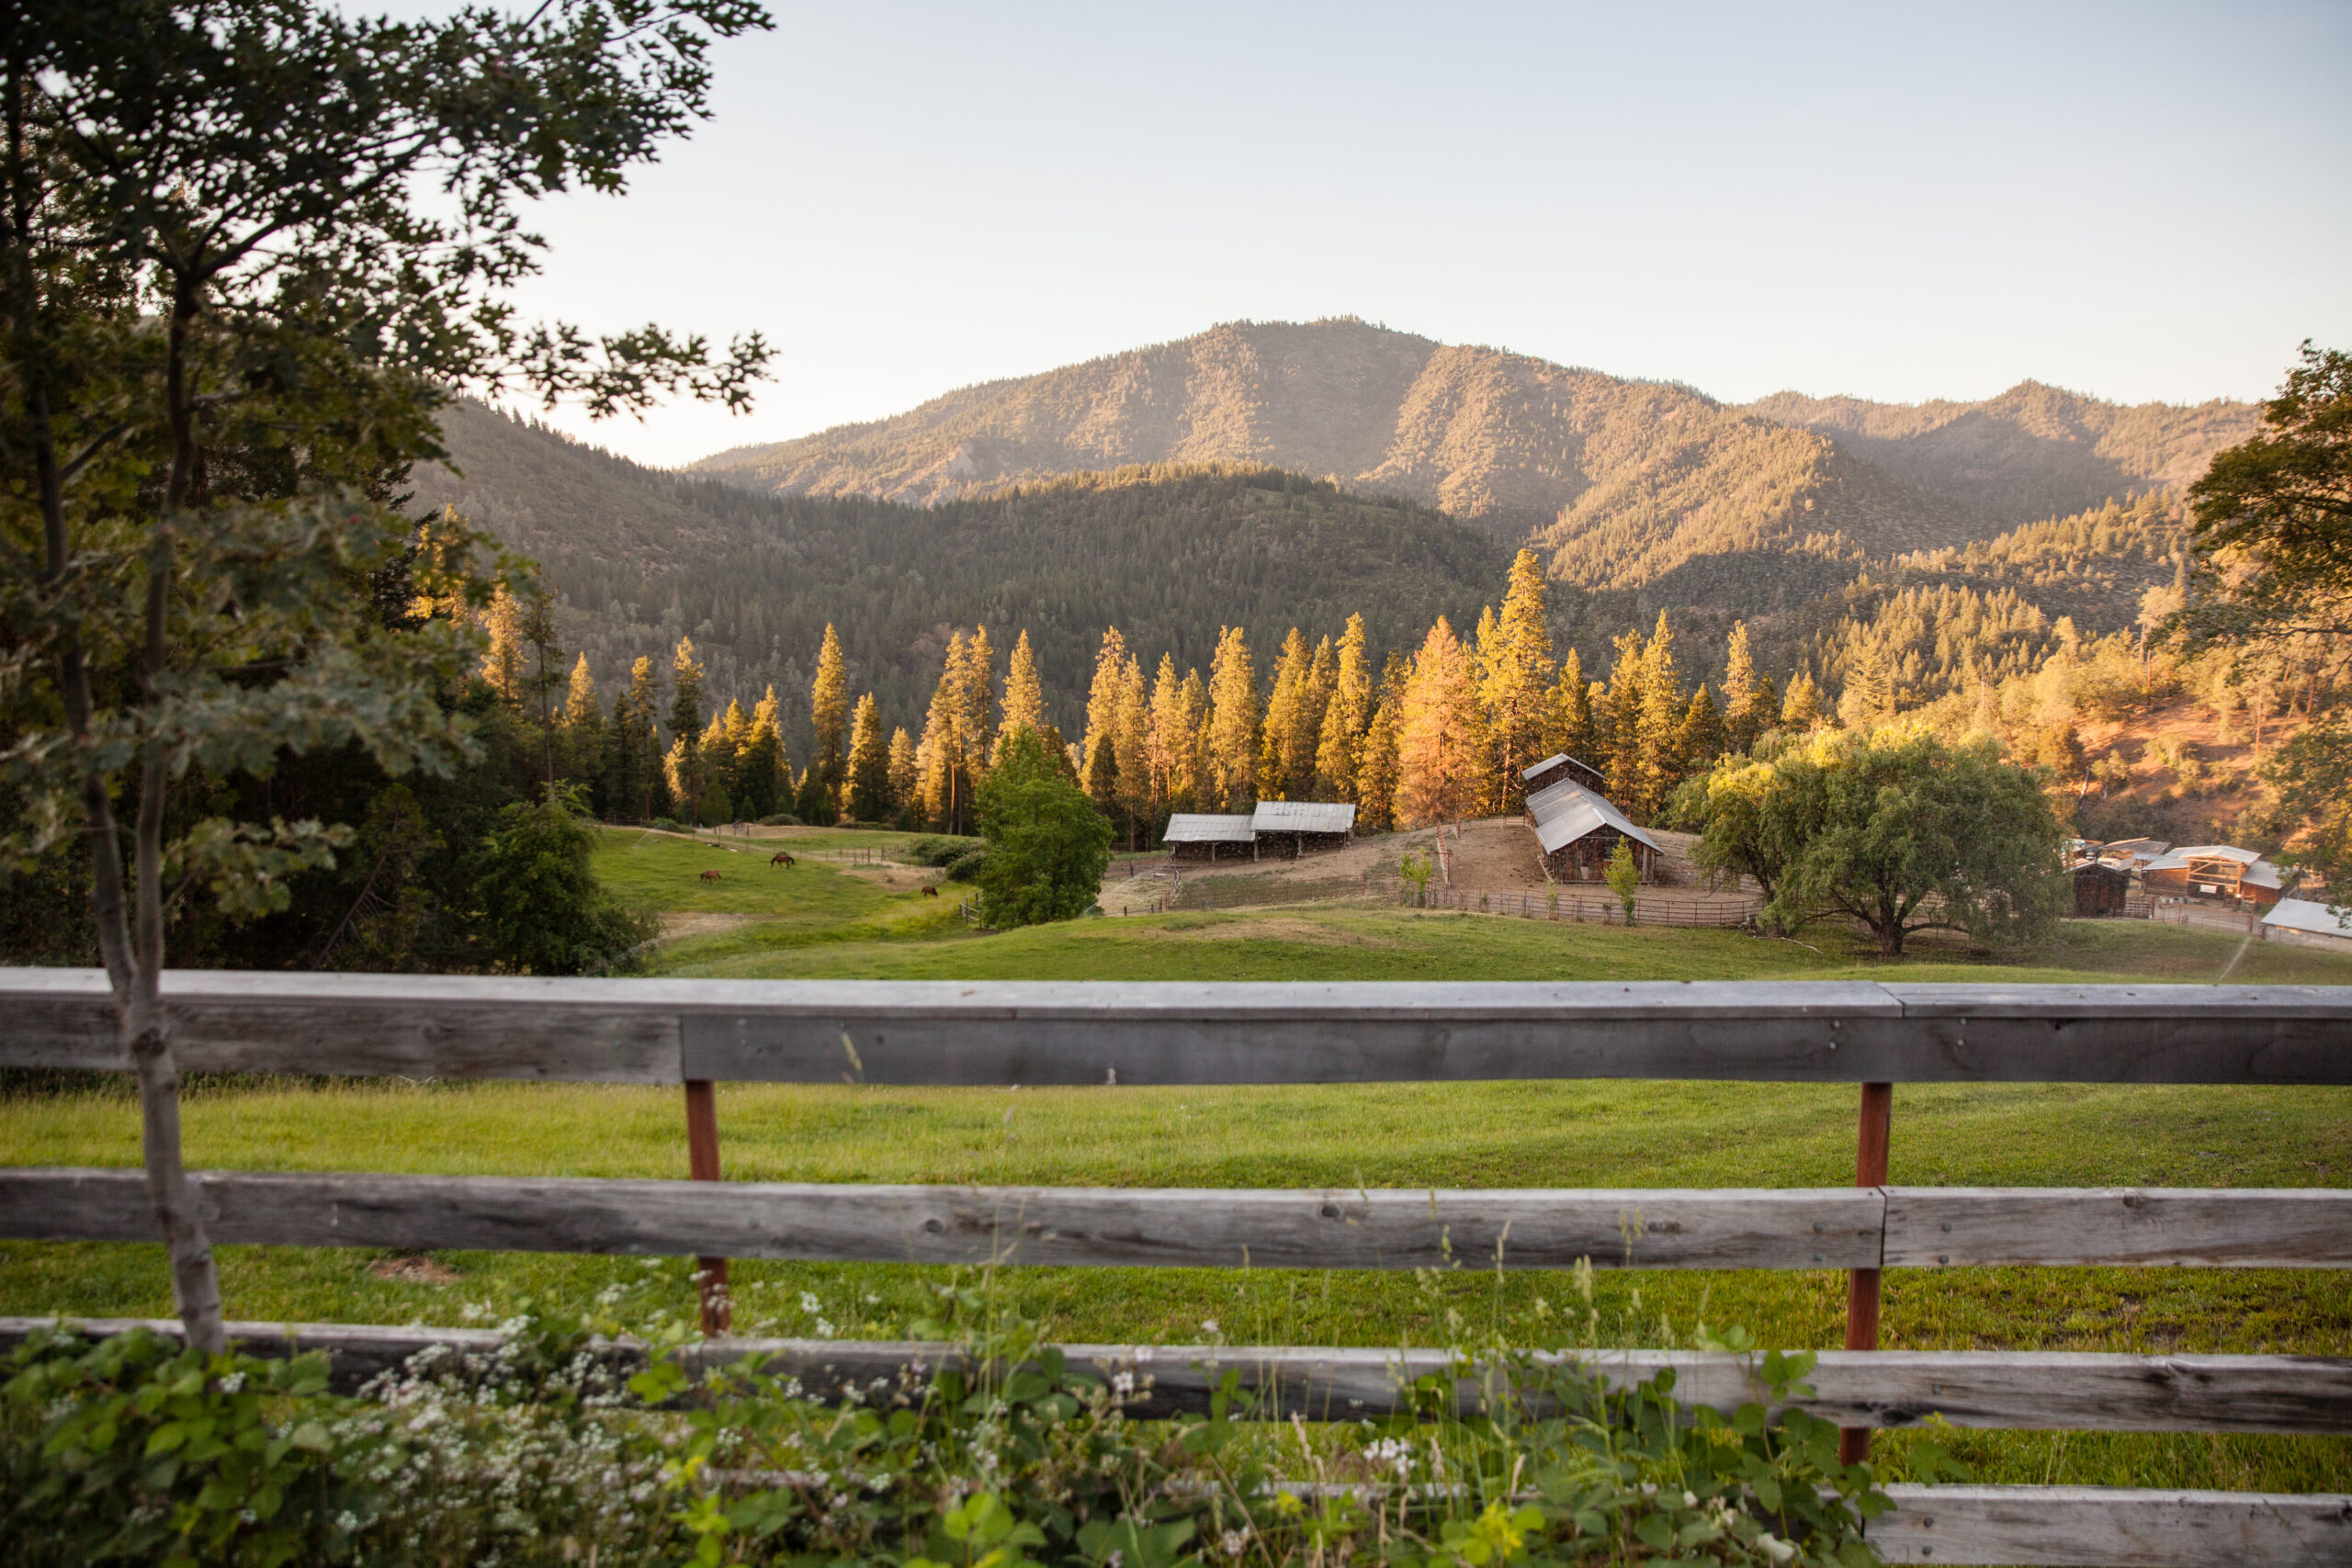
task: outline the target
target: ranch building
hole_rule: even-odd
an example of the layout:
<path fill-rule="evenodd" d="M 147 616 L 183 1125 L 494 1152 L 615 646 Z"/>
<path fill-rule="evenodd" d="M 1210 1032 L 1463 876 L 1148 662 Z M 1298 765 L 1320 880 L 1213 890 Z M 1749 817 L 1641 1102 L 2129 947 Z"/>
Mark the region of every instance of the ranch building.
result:
<path fill-rule="evenodd" d="M 2095 860 L 2081 861 L 2070 868 L 2073 888 L 2073 912 L 2077 918 L 2123 914 L 2131 883 L 2131 874 L 2125 867 Z"/>
<path fill-rule="evenodd" d="M 2327 904 L 2315 900 L 2281 898 L 2262 917 L 2263 940 L 2352 954 L 2352 928 Z"/>
<path fill-rule="evenodd" d="M 1182 861 L 1207 861 L 1255 858 L 1255 840 L 1250 815 L 1173 814 L 1162 834 L 1162 841 L 1170 848 L 1171 859 Z"/>
<path fill-rule="evenodd" d="M 1351 841 L 1355 805 L 1345 803 L 1260 801 L 1250 819 L 1258 854 L 1266 858 L 1296 858 L 1317 851 L 1342 848 Z"/>
<path fill-rule="evenodd" d="M 1565 778 L 1529 796 L 1525 814 L 1538 839 L 1546 868 L 1555 881 L 1600 882 L 1620 840 L 1630 843 L 1642 883 L 1656 881 L 1660 846 L 1601 795 Z"/>
<path fill-rule="evenodd" d="M 1603 793 L 1605 783 L 1603 773 L 1587 763 L 1565 753 L 1556 753 L 1520 771 L 1525 792 L 1531 795 L 1557 783 L 1573 782 L 1598 795 Z"/>
<path fill-rule="evenodd" d="M 2252 851 L 2226 845 L 2186 846 L 2148 863 L 2143 873 L 2144 885 L 2152 895 L 2269 908 L 2279 900 L 2284 888 L 2278 868 Z"/>

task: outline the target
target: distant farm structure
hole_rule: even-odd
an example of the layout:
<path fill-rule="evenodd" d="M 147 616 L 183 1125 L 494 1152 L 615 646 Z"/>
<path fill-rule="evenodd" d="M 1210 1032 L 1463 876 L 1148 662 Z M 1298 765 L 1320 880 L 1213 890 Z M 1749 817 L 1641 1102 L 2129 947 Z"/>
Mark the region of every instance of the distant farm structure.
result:
<path fill-rule="evenodd" d="M 1179 813 L 1171 816 L 1161 838 L 1174 860 L 1215 862 L 1228 859 L 1295 859 L 1317 851 L 1340 849 L 1352 842 L 1355 805 L 1345 803 L 1277 801 L 1260 801 L 1250 815 Z"/>

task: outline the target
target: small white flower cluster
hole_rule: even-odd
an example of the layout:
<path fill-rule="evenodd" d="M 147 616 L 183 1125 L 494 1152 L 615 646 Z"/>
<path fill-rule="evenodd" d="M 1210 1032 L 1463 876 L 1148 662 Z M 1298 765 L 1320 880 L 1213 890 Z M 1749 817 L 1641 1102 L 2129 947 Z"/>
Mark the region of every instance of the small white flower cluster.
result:
<path fill-rule="evenodd" d="M 1364 1460 L 1376 1470 L 1394 1470 L 1400 1479 L 1409 1476 L 1415 1461 L 1415 1455 L 1411 1445 L 1402 1439 L 1384 1437 L 1363 1450 Z"/>

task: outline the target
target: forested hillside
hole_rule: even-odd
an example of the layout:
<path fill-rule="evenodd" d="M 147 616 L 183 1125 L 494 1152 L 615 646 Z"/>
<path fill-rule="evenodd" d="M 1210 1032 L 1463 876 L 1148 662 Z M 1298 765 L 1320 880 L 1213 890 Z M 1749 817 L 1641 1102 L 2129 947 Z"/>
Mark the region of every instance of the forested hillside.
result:
<path fill-rule="evenodd" d="M 1034 478 L 1143 463 L 1225 461 L 1265 464 L 1414 499 L 1484 525 L 1507 547 L 1534 541 L 1553 579 L 1596 590 L 1646 591 L 1651 603 L 1763 612 L 1788 596 L 1779 557 L 1878 556 L 1963 544 L 2020 524 L 2103 504 L 2194 478 L 2212 451 L 2248 434 L 2255 415 L 2246 404 L 2122 407 L 2028 382 L 1987 402 L 1896 406 L 1784 393 L 1741 409 L 1682 386 L 1630 380 L 1483 346 L 1448 345 L 1347 318 L 1306 323 L 1228 323 L 1196 336 L 1028 377 L 963 389 L 892 418 L 714 455 L 696 468 L 776 494 L 869 495 L 928 504 Z"/>
<path fill-rule="evenodd" d="M 1299 626 L 1314 635 L 1337 634 L 1351 613 L 1363 611 L 1375 649 L 1404 645 L 1441 614 L 1474 622 L 1510 556 L 1486 534 L 1415 502 L 1358 498 L 1324 482 L 1256 467 L 1168 467 L 1072 477 L 925 509 L 855 497 L 758 495 L 704 477 L 661 474 L 476 406 L 461 406 L 444 425 L 461 478 L 435 467 L 414 478 L 420 504 L 450 504 L 537 559 L 567 606 L 560 621 L 567 655 L 586 651 L 596 681 L 611 691 L 641 654 L 662 661 L 682 635 L 694 637 L 715 703 L 752 702 L 774 684 L 786 749 L 805 757 L 809 742 L 808 697 L 817 649 L 828 624 L 837 626 L 854 688 L 875 692 L 886 726 L 919 726 L 951 634 L 980 625 L 1030 632 L 1051 720 L 1074 724 L 1104 625 L 1125 626 L 1186 661 L 1206 664 L 1224 625 Z"/>

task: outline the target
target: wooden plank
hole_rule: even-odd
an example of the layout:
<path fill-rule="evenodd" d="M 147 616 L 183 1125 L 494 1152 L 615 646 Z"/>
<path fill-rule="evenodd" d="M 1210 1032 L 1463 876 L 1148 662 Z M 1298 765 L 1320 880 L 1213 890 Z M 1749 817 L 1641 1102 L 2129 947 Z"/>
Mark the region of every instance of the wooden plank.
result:
<path fill-rule="evenodd" d="M 1384 1269 L 1496 1266 L 1561 1269 L 1586 1257 L 1603 1268 L 1842 1268 L 1879 1257 L 1883 1197 L 1871 1190 L 1250 1190 L 1075 1188 L 976 1188 L 199 1171 L 194 1175 L 212 1240 L 229 1244 L 650 1254 L 923 1263 Z M 148 1240 L 157 1234 L 143 1181 L 136 1170 L 0 1168 L 0 1235 L 40 1240 Z"/>
<path fill-rule="evenodd" d="M 2079 1487 L 1891 1485 L 1885 1489 L 1897 1506 L 1866 1528 L 1870 1543 L 1888 1563 L 2062 1565 L 2106 1568 L 2335 1568 L 2352 1562 L 2352 1496 Z"/>
<path fill-rule="evenodd" d="M 2112 1265 L 2352 1268 L 2352 1189 L 2003 1189 L 1889 1187 L 1884 1266 L 1928 1268 L 1968 1265 Z"/>
<path fill-rule="evenodd" d="M 2163 1083 L 2208 1082 L 2298 1084 L 2345 1083 L 2352 1049 L 2352 987 L 2132 985 L 2081 986 L 1889 983 L 1883 989 L 1902 1004 L 1919 1055 L 1940 1054 L 1951 1081 L 2091 1081 Z M 2080 1065 L 2083 1070 L 2052 1073 L 2052 1064 Z M 1937 1081 L 1925 1071 L 1908 1081 Z"/>
<path fill-rule="evenodd" d="M 675 1083 L 681 1081 L 676 1010 L 639 1007 L 627 992 L 629 982 L 491 977 L 167 971 L 162 985 L 173 1022 L 176 1063 L 183 1072 Z M 109 993 L 102 971 L 0 969 L 0 1066 L 128 1071 Z"/>
<path fill-rule="evenodd" d="M 582 980 L 173 972 L 164 981 L 186 1066 L 199 1070 L 678 1081 L 683 1077 L 888 1084 L 1213 1084 L 1623 1077 L 1840 1081 L 2062 1081 L 2352 1083 L 2352 987 L 1892 987 L 1864 982 L 1348 984 Z M 104 979 L 97 971 L 0 969 L 0 1066 L 120 1069 Z"/>
<path fill-rule="evenodd" d="M 2352 1431 L 2352 1358 L 2276 1356 L 2148 1357 L 2066 1353 L 1824 1352 L 1809 1382 L 1815 1393 L 1786 1403 L 1843 1425 L 1902 1427 L 1938 1415 L 1955 1427 L 1980 1428 L 2329 1434 Z M 1061 1347 L 1073 1366 L 1106 1379 L 1127 1371 L 1150 1396 L 1136 1414 L 1160 1416 L 1205 1411 L 1216 1382 L 1228 1369 L 1261 1397 L 1260 1416 L 1354 1420 L 1412 1407 L 1405 1393 L 1422 1377 L 1455 1374 L 1459 1364 L 1444 1350 L 1354 1348 L 1073 1345 Z M 716 1337 L 683 1348 L 695 1371 L 751 1361 L 822 1398 L 899 1386 L 903 1371 L 964 1364 L 957 1348 L 933 1343 Z M 245 1324 L 230 1325 L 232 1339 L 257 1355 L 318 1349 L 331 1356 L 335 1387 L 348 1392 L 433 1345 L 488 1356 L 502 1342 L 495 1330 Z M 1592 1353 L 1588 1363 L 1613 1387 L 1640 1383 L 1671 1367 L 1682 1402 L 1728 1412 L 1762 1396 L 1742 1358 L 1685 1351 L 1612 1350 Z M 1455 1379 L 1455 1409 L 1465 1416 L 1484 1412 L 1495 1387 L 1476 1373 Z M 643 1365 L 643 1345 L 600 1342 L 595 1351 L 625 1375 Z M 49 1320 L 0 1317 L 0 1349 L 17 1344 Z M 142 1325 L 132 1320 L 74 1320 L 83 1332 L 103 1336 Z M 144 1323 L 145 1327 L 177 1337 L 175 1319 Z"/>

